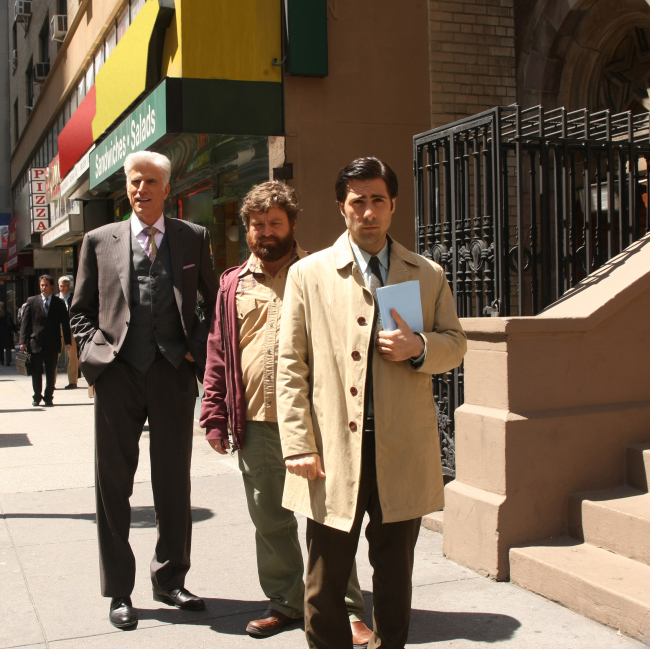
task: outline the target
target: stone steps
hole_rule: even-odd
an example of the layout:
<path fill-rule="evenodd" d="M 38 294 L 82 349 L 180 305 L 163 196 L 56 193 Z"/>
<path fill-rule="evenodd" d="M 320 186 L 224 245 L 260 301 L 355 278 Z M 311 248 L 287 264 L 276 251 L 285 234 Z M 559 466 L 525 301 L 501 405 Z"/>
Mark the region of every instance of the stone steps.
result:
<path fill-rule="evenodd" d="M 569 500 L 569 533 L 574 537 L 589 544 L 646 564 L 650 566 L 650 495 L 628 486 L 604 491 L 573 494 Z"/>
<path fill-rule="evenodd" d="M 510 550 L 510 577 L 512 582 L 542 595 L 595 620 L 608 625 L 644 642 L 650 640 L 650 494 L 647 489 L 650 482 L 650 444 L 637 444 L 626 448 L 626 486 L 598 491 L 577 493 L 570 496 L 568 506 L 568 527 L 569 535 Z"/>
<path fill-rule="evenodd" d="M 510 549 L 511 582 L 546 597 L 599 622 L 620 630 L 624 633 L 642 641 L 650 640 L 650 567 L 633 560 L 577 540 L 567 535 L 532 546 Z"/>

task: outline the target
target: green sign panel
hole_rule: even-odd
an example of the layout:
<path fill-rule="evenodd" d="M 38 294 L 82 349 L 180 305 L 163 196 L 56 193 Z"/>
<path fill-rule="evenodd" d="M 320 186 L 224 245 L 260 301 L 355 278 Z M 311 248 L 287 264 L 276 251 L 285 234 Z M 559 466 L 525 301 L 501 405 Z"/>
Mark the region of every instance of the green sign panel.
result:
<path fill-rule="evenodd" d="M 166 81 L 163 81 L 130 115 L 93 150 L 90 157 L 90 189 L 96 187 L 123 166 L 125 158 L 130 153 L 146 149 L 162 137 L 166 132 L 167 127 L 166 104 Z"/>

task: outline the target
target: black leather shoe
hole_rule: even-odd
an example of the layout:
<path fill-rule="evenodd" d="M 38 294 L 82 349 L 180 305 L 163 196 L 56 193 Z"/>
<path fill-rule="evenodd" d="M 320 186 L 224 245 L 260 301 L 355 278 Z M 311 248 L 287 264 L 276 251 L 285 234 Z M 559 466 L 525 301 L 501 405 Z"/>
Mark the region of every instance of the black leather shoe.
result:
<path fill-rule="evenodd" d="M 44 400 L 44 406 L 48 407 L 52 407 L 54 406 L 53 401 L 54 400 Z"/>
<path fill-rule="evenodd" d="M 153 599 L 171 606 L 175 606 L 180 609 L 184 610 L 197 611 L 205 610 L 205 603 L 203 599 L 194 595 L 184 588 L 167 591 L 153 591 Z"/>
<path fill-rule="evenodd" d="M 138 620 L 132 605 L 131 597 L 121 597 L 119 598 L 112 598 L 110 608 L 109 619 L 112 625 L 119 629 L 125 630 L 137 628 Z"/>
<path fill-rule="evenodd" d="M 40 402 L 40 398 L 39 400 L 35 399 L 33 399 L 32 404 L 34 407 L 39 406 Z"/>
<path fill-rule="evenodd" d="M 78 388 L 77 384 L 69 384 L 64 387 L 65 390 L 76 389 Z"/>

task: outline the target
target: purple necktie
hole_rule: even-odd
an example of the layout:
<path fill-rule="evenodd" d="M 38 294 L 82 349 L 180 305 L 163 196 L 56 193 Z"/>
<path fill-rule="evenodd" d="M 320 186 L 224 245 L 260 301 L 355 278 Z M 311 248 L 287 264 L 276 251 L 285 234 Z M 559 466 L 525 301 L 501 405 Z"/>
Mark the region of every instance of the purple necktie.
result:
<path fill-rule="evenodd" d="M 155 235 L 158 231 L 157 227 L 151 226 L 145 227 L 142 231 L 147 235 L 147 239 L 144 246 L 144 250 L 148 257 L 153 262 L 156 256 L 157 252 L 157 247 L 155 239 Z"/>

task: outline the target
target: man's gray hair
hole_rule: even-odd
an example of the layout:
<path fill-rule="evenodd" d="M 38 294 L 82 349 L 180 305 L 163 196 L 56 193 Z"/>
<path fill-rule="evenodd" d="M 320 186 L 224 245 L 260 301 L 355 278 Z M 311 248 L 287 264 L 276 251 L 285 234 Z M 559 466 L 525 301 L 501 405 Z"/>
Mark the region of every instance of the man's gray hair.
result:
<path fill-rule="evenodd" d="M 140 151 L 129 154 L 126 158 L 124 164 L 124 171 L 128 181 L 131 171 L 140 164 L 147 163 L 156 165 L 162 172 L 164 185 L 169 184 L 171 173 L 171 162 L 166 156 L 156 152 L 148 151 Z"/>
<path fill-rule="evenodd" d="M 58 279 L 58 283 L 66 283 L 69 285 L 71 285 L 71 279 L 69 276 L 65 275 L 63 276 L 62 276 Z"/>

